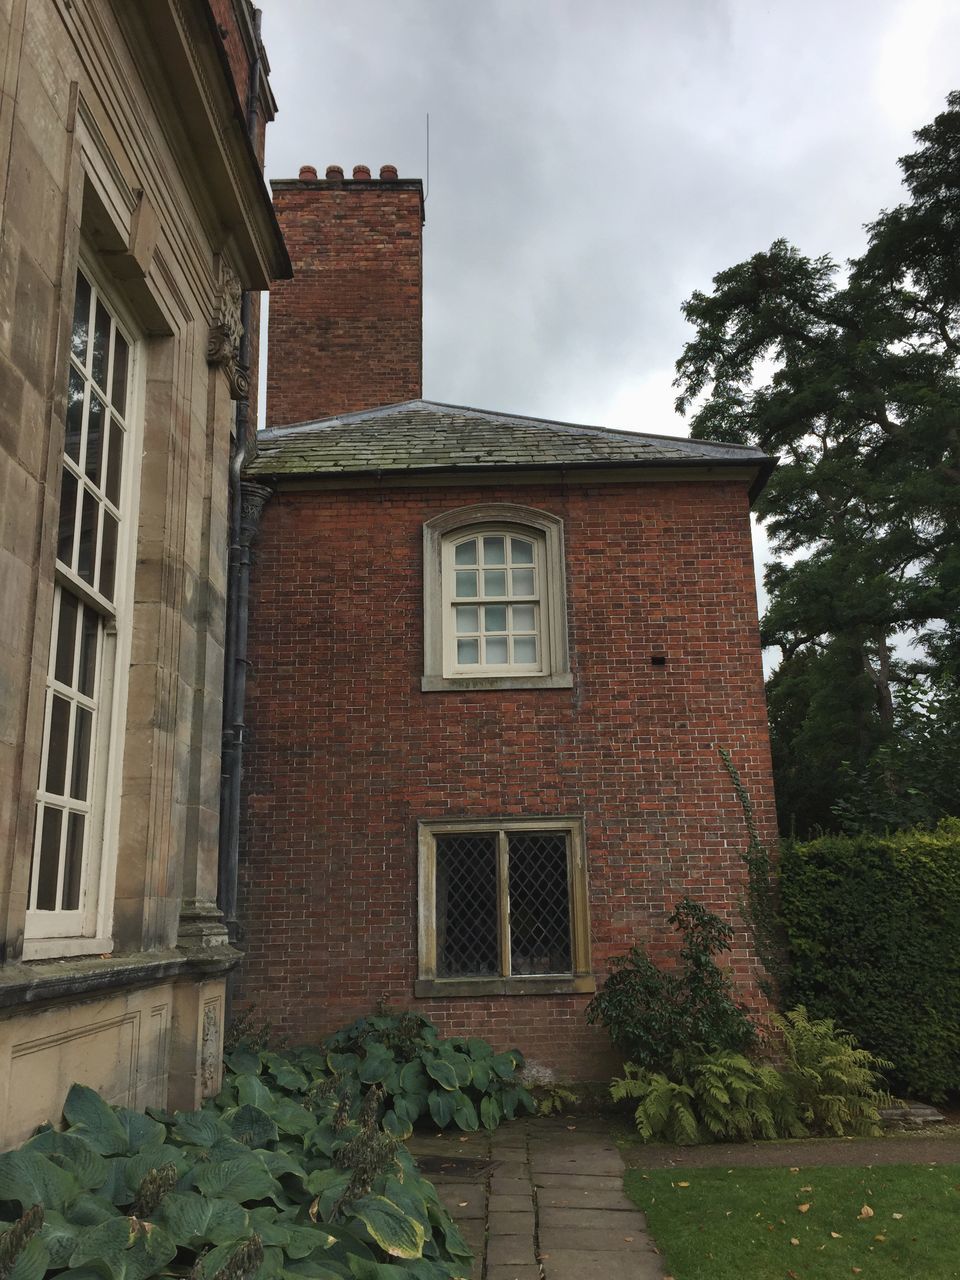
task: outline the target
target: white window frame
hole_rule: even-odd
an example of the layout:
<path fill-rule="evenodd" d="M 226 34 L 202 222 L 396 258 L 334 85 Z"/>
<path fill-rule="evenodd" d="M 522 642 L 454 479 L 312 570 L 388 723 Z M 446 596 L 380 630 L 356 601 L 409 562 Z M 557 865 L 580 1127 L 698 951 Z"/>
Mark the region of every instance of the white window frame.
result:
<path fill-rule="evenodd" d="M 40 820 L 36 822 L 24 935 L 23 958 L 32 959 L 107 953 L 113 949 L 112 926 L 121 787 L 121 775 L 131 641 L 142 444 L 143 399 L 142 341 L 137 328 L 87 255 L 82 255 L 76 269 L 90 283 L 94 300 L 100 299 L 128 346 L 127 382 L 119 504 L 104 503 L 119 518 L 113 600 L 109 599 L 70 566 L 56 559 L 54 605 L 37 802 L 38 819 L 45 804 L 57 807 L 57 795 L 45 791 L 53 694 L 64 689 L 55 679 L 60 600 L 64 591 L 95 611 L 101 619 L 98 663 L 92 699 L 78 701 L 93 708 L 94 720 L 91 743 L 80 904 L 76 910 L 40 910 L 31 908 L 39 869 Z M 80 477 L 84 467 L 72 460 L 63 462 L 63 469 Z M 83 487 L 81 480 L 74 533 L 76 538 Z M 81 369 L 71 352 L 67 369 Z M 64 808 L 79 808 L 74 800 L 64 801 Z M 88 375 L 85 396 L 90 396 Z M 68 745 L 67 773 L 71 764 Z"/>
<path fill-rule="evenodd" d="M 491 819 L 424 820 L 418 823 L 418 974 L 414 994 L 420 997 L 442 996 L 535 995 L 594 992 L 596 988 L 592 967 L 589 915 L 589 897 L 583 823 L 579 817 L 528 817 Z M 499 915 L 497 939 L 501 972 L 497 977 L 438 977 L 436 898 L 437 835 L 491 833 L 497 834 Z M 567 879 L 571 942 L 571 972 L 562 974 L 512 975 L 510 969 L 509 920 L 509 835 L 526 832 L 563 832 L 567 838 Z"/>
<path fill-rule="evenodd" d="M 423 691 L 547 688 L 568 688 L 572 686 L 567 635 L 565 575 L 562 519 L 546 512 L 516 504 L 492 503 L 458 508 L 435 517 L 424 524 L 424 674 L 420 685 Z M 471 535 L 479 538 L 492 535 L 524 537 L 534 543 L 538 577 L 537 594 L 539 652 L 537 665 L 461 666 L 457 664 L 453 604 L 453 546 Z"/>

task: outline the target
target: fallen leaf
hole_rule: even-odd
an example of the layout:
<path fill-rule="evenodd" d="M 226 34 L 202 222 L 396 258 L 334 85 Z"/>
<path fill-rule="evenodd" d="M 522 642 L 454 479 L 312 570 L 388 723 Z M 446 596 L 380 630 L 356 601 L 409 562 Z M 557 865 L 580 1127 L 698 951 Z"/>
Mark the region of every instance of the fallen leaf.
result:
<path fill-rule="evenodd" d="M 886 1239 L 885 1235 L 881 1234 L 877 1234 L 874 1238 L 876 1242 L 885 1243 Z"/>
<path fill-rule="evenodd" d="M 799 1274 L 792 1270 L 788 1270 L 787 1275 L 790 1280 L 799 1280 Z"/>
<path fill-rule="evenodd" d="M 893 1213 L 891 1217 L 895 1220 L 902 1220 L 904 1214 L 900 1213 Z"/>
<path fill-rule="evenodd" d="M 794 1237 L 790 1240 L 791 1245 L 795 1246 L 799 1246 L 800 1242 L 798 1238 Z"/>
<path fill-rule="evenodd" d="M 831 1237 L 835 1239 L 842 1238 L 841 1234 L 834 1231 L 830 1232 Z"/>
<path fill-rule="evenodd" d="M 677 1187 L 685 1188 L 690 1186 L 690 1183 L 687 1181 L 679 1181 L 674 1184 Z"/>
<path fill-rule="evenodd" d="M 460 1201 L 462 1202 L 458 1202 L 458 1206 L 461 1207 L 467 1207 L 468 1203 L 468 1201 Z"/>
<path fill-rule="evenodd" d="M 799 1173 L 800 1171 L 799 1167 L 790 1167 L 789 1172 L 794 1173 Z"/>
<path fill-rule="evenodd" d="M 575 1125 L 567 1125 L 566 1127 L 568 1131 L 575 1131 L 577 1126 Z"/>
<path fill-rule="evenodd" d="M 632 1243 L 634 1239 L 632 1236 L 625 1236 L 623 1238 L 625 1242 Z"/>
<path fill-rule="evenodd" d="M 875 1215 L 873 1210 L 869 1205 L 864 1204 L 861 1209 L 860 1213 L 858 1215 L 858 1220 L 866 1220 L 871 1218 Z"/>
<path fill-rule="evenodd" d="M 812 1185 L 808 1185 L 806 1186 L 802 1186 L 800 1189 L 801 1192 L 811 1192 L 813 1189 Z"/>
<path fill-rule="evenodd" d="M 854 1274 L 860 1274 L 862 1270 L 861 1268 L 852 1265 L 851 1270 Z"/>
<path fill-rule="evenodd" d="M 798 1205 L 798 1212 L 804 1214 L 808 1212 L 811 1206 L 810 1203 L 806 1203 Z"/>

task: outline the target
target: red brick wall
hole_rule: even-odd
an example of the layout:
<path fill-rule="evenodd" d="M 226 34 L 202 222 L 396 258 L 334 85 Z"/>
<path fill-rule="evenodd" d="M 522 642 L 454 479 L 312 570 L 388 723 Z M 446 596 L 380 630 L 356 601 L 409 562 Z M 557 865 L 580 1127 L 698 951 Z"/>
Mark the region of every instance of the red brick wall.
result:
<path fill-rule="evenodd" d="M 664 919 L 684 892 L 695 894 L 736 924 L 736 978 L 752 1000 L 754 966 L 739 915 L 746 839 L 740 811 L 714 746 L 730 748 L 757 805 L 762 830 L 772 839 L 775 829 L 745 487 L 739 483 L 662 482 L 625 485 L 426 489 L 280 494 L 265 511 L 253 582 L 247 785 L 242 893 L 247 952 L 239 996 L 294 1040 L 315 1039 L 371 1009 L 378 999 L 418 1008 L 449 1033 L 475 1032 L 572 1077 L 603 1078 L 611 1063 L 606 1039 L 582 1019 L 587 996 L 414 999 L 416 968 L 416 821 L 429 818 L 583 814 L 585 822 L 595 971 L 603 976 L 609 957 L 640 941 L 659 957 L 672 953 Z M 564 518 L 574 689 L 422 693 L 422 524 L 437 513 L 474 502 L 525 502 Z M 658 647 L 667 664 L 650 663 Z"/>
<path fill-rule="evenodd" d="M 422 187 L 419 180 L 373 179 L 359 167 L 353 172 L 367 175 L 356 179 L 288 180 L 272 183 L 276 211 L 294 268 L 294 279 L 273 284 L 270 301 L 266 425 L 285 425 L 421 397 Z M 380 174 L 397 173 L 385 167 Z"/>

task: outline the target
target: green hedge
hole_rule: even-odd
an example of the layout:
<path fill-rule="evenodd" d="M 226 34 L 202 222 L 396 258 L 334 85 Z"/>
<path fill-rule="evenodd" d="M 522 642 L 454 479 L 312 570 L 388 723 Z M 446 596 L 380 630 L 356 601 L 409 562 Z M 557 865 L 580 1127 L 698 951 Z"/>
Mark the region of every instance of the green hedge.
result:
<path fill-rule="evenodd" d="M 935 831 L 915 830 L 886 835 L 832 836 L 784 846 L 780 867 L 781 911 L 792 955 L 792 972 L 785 995 L 790 1004 L 804 1004 L 812 1015 L 831 1017 L 874 1053 L 895 1063 L 890 1085 L 907 1096 L 937 1101 L 960 1088 L 960 819 L 945 819 Z"/>

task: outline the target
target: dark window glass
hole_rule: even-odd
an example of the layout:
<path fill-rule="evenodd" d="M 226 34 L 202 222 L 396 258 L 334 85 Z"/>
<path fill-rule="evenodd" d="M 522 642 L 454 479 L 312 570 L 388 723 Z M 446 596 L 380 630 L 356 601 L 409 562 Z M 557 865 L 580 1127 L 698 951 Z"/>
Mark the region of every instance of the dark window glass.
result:
<path fill-rule="evenodd" d="M 79 907 L 82 878 L 83 842 L 85 819 L 83 814 L 72 812 L 68 816 L 64 871 L 61 906 L 63 910 L 75 910 Z"/>
<path fill-rule="evenodd" d="M 128 345 L 120 333 L 116 331 L 115 340 L 111 401 L 114 408 L 124 417 L 126 412 L 127 373 L 128 367 Z"/>
<path fill-rule="evenodd" d="M 110 324 L 110 316 L 103 304 L 98 300 L 96 306 L 96 312 L 93 342 L 92 375 L 99 387 L 106 388 L 107 366 L 109 350 Z"/>
<path fill-rule="evenodd" d="M 36 900 L 36 910 L 55 910 L 57 905 L 57 886 L 60 857 L 60 841 L 62 821 L 62 811 L 54 808 L 45 808 L 42 813 L 42 818 Z"/>
<path fill-rule="evenodd" d="M 85 470 L 88 477 L 99 486 L 101 482 L 101 472 L 106 414 L 105 402 L 95 393 L 91 393 L 91 397 L 87 429 L 86 456 Z"/>
<path fill-rule="evenodd" d="M 80 649 L 80 658 L 77 685 L 79 692 L 85 696 L 92 698 L 94 694 L 98 648 L 98 642 L 100 629 L 98 614 L 88 606 L 84 606 L 81 628 Z"/>
<path fill-rule="evenodd" d="M 81 439 L 83 415 L 84 381 L 76 369 L 71 368 L 69 375 L 66 417 L 65 451 L 72 460 L 79 463 L 80 459 Z"/>
<path fill-rule="evenodd" d="M 87 797 L 92 727 L 92 712 L 85 707 L 77 706 L 75 713 L 75 722 L 70 794 L 74 799 L 85 801 Z"/>
<path fill-rule="evenodd" d="M 59 513 L 59 529 L 57 559 L 65 565 L 72 567 L 74 544 L 78 482 L 73 473 L 65 469 L 63 473 Z"/>
<path fill-rule="evenodd" d="M 496 835 L 491 833 L 437 835 L 436 840 L 436 880 L 437 892 L 436 915 L 438 977 L 489 976 L 499 974 L 498 913 Z"/>
<path fill-rule="evenodd" d="M 114 517 L 105 509 L 102 513 L 103 528 L 99 580 L 98 588 L 102 595 L 111 600 L 114 596 L 115 586 L 117 544 L 118 532 L 118 524 Z"/>
<path fill-rule="evenodd" d="M 71 345 L 73 356 L 82 364 L 86 362 L 91 294 L 91 288 L 86 279 L 78 271 Z"/>
<path fill-rule="evenodd" d="M 71 703 L 55 693 L 52 700 L 46 779 L 46 790 L 52 794 L 65 795 L 67 753 Z"/>
<path fill-rule="evenodd" d="M 564 833 L 510 833 L 508 862 L 510 911 L 511 971 L 514 975 L 570 973 L 572 968 L 567 863 L 567 843 Z"/>
<path fill-rule="evenodd" d="M 93 582 L 97 535 L 97 519 L 100 505 L 89 490 L 84 489 L 83 494 L 77 562 L 77 572 L 82 579 L 92 586 Z"/>
<path fill-rule="evenodd" d="M 57 681 L 67 685 L 73 685 L 74 660 L 76 645 L 76 627 L 79 608 L 79 601 L 67 591 L 61 589 L 57 645 L 54 674 Z"/>
<path fill-rule="evenodd" d="M 122 428 L 113 416 L 111 416 L 109 439 L 109 448 L 106 471 L 105 492 L 108 499 L 115 505 L 119 506 L 123 455 L 124 433 Z"/>

